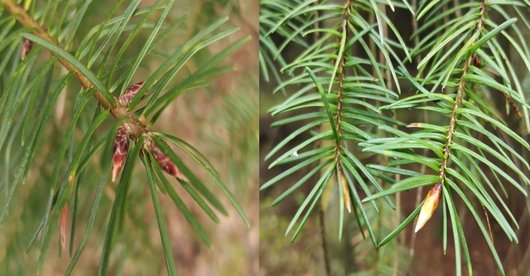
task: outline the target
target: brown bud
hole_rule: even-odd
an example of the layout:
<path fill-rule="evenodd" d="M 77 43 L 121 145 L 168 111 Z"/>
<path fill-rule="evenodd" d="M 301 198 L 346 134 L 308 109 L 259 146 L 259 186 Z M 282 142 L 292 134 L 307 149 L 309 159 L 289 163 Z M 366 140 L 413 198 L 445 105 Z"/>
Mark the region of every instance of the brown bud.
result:
<path fill-rule="evenodd" d="M 522 115 L 520 110 L 513 100 L 513 98 L 509 95 L 503 93 L 504 96 L 506 101 L 507 101 L 507 105 L 509 105 L 509 107 L 507 106 L 506 110 L 506 114 L 509 115 L 511 110 L 513 110 L 516 118 L 519 120 L 522 119 Z"/>
<path fill-rule="evenodd" d="M 33 45 L 33 42 L 31 40 L 25 39 L 24 38 L 22 45 L 21 59 L 24 60 L 26 60 L 25 59 L 29 53 Z"/>
<path fill-rule="evenodd" d="M 473 66 L 478 67 L 482 66 L 481 65 L 481 60 L 479 56 L 475 53 L 474 55 L 473 53 L 472 59 L 471 61 Z"/>
<path fill-rule="evenodd" d="M 159 166 L 162 170 L 170 175 L 174 176 L 179 180 L 185 181 L 187 182 L 188 180 L 184 174 L 180 171 L 167 155 L 163 153 L 157 145 L 151 140 L 147 140 L 148 146 L 151 152 L 154 156 Z"/>
<path fill-rule="evenodd" d="M 420 211 L 420 213 L 415 229 L 416 234 L 426 223 L 432 216 L 437 207 L 439 203 L 441 192 L 442 187 L 441 183 L 437 183 L 429 191 L 426 197 L 423 205 Z"/>
<path fill-rule="evenodd" d="M 65 205 L 62 210 L 60 225 L 60 244 L 63 250 L 64 251 L 66 247 L 66 231 L 67 217 L 68 209 L 66 205 Z"/>
<path fill-rule="evenodd" d="M 144 81 L 141 81 L 129 87 L 125 93 L 119 97 L 119 103 L 123 106 L 127 107 L 131 102 L 134 97 L 137 93 L 142 87 L 144 85 Z"/>
<path fill-rule="evenodd" d="M 119 128 L 115 138 L 113 150 L 112 165 L 112 182 L 115 182 L 117 176 L 120 172 L 125 162 L 127 155 L 129 147 L 129 143 L 130 129 L 127 123 L 123 123 Z"/>

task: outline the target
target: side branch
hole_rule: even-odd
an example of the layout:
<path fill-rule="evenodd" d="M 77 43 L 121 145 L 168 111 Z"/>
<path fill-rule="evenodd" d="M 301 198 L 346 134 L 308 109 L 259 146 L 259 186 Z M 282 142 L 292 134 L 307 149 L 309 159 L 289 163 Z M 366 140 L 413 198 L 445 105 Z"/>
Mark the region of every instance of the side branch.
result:
<path fill-rule="evenodd" d="M 420 211 L 419 217 L 414 232 L 416 233 L 421 229 L 432 216 L 438 205 L 442 193 L 441 191 L 446 178 L 446 171 L 448 167 L 450 156 L 451 147 L 456 129 L 458 110 L 462 103 L 464 94 L 466 87 L 466 75 L 468 74 L 469 66 L 473 64 L 476 57 L 476 55 L 472 54 L 465 60 L 464 65 L 457 89 L 457 92 L 450 117 L 450 121 L 447 135 L 447 139 L 443 149 L 443 157 L 439 172 L 440 182 L 435 184 L 429 191 L 425 198 L 424 203 Z M 468 43 L 474 36 L 477 32 L 479 34 L 473 43 L 476 43 L 480 36 L 480 32 L 482 31 L 485 12 L 485 0 L 481 2 L 480 15 L 473 33 L 468 40 Z"/>
<path fill-rule="evenodd" d="M 14 16 L 21 25 L 32 30 L 35 35 L 63 49 L 56 40 L 41 26 L 29 15 L 25 9 L 19 6 L 12 0 L 0 0 L 0 4 L 4 5 L 7 11 Z M 105 96 L 99 91 L 95 91 L 94 96 L 101 106 L 110 111 L 115 118 L 119 120 L 127 120 L 131 124 L 133 133 L 135 137 L 138 137 L 139 135 L 148 131 L 148 129 L 144 122 L 134 114 L 128 111 L 126 107 L 121 106 L 119 103 L 115 106 L 105 98 Z M 86 89 L 90 89 L 94 87 L 94 85 L 84 74 L 68 61 L 59 57 L 59 62 L 69 71 L 75 74 L 81 85 Z M 56 55 L 52 52 L 53 55 Z"/>
<path fill-rule="evenodd" d="M 340 168 L 340 156 L 342 145 L 341 146 L 342 140 L 342 133 L 340 124 L 342 120 L 343 106 L 343 101 L 344 93 L 343 88 L 345 77 L 345 66 L 346 58 L 343 53 L 337 69 L 338 73 L 338 85 L 337 96 L 338 94 L 337 105 L 336 125 L 337 129 L 338 141 L 335 157 L 337 161 L 337 167 Z M 351 5 L 351 1 L 347 0 L 344 9 L 343 17 L 341 26 L 339 32 L 344 32 L 345 39 L 347 42 L 348 34 L 347 26 L 350 13 Z M 340 45 L 340 39 L 339 42 Z"/>
<path fill-rule="evenodd" d="M 442 162 L 439 173 L 442 184 L 446 177 L 446 172 L 448 164 L 450 157 L 450 147 L 452 143 L 456 127 L 457 116 L 457 112 L 462 102 L 466 86 L 466 81 L 465 79 L 469 69 L 469 67 L 473 62 L 476 57 L 474 53 L 468 57 L 465 62 L 461 78 L 460 77 L 458 88 L 450 118 L 450 122 L 448 131 L 447 136 L 447 140 L 444 146 L 443 152 L 444 154 Z M 483 27 L 485 14 L 485 1 L 482 1 L 480 11 L 480 16 L 477 22 L 474 32 L 481 32 Z M 480 35 L 475 41 L 479 39 Z"/>
<path fill-rule="evenodd" d="M 351 213 L 351 201 L 349 193 L 349 188 L 343 171 L 341 166 L 342 142 L 342 130 L 341 123 L 343 115 L 343 105 L 345 73 L 345 69 L 346 57 L 344 52 L 340 58 L 337 70 L 338 72 L 338 84 L 337 93 L 338 97 L 337 102 L 337 112 L 335 120 L 337 138 L 337 143 L 335 153 L 335 158 L 337 173 L 342 186 L 342 192 L 345 206 L 348 212 Z M 342 40 L 347 41 L 348 37 L 348 21 L 350 14 L 351 4 L 351 0 L 347 0 L 344 9 L 342 23 L 339 31 L 344 37 L 339 38 L 339 46 Z M 339 51 L 341 51 L 339 47 Z"/>

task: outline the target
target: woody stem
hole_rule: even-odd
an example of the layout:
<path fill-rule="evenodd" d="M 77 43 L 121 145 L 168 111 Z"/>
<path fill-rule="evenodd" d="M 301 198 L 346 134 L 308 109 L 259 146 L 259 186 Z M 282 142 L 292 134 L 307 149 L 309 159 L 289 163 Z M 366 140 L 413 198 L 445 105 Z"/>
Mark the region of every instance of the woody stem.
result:
<path fill-rule="evenodd" d="M 457 117 L 458 110 L 462 103 L 465 90 L 466 86 L 466 76 L 468 72 L 470 66 L 473 61 L 474 55 L 470 55 L 465 61 L 458 87 L 456 96 L 454 102 L 452 111 L 450 117 L 450 122 L 448 131 L 447 136 L 447 140 L 444 146 L 442 164 L 441 164 L 439 173 L 442 184 L 446 177 L 446 172 L 448 164 L 450 157 L 450 149 L 456 129 Z M 480 33 L 483 27 L 485 14 L 485 0 L 483 0 L 481 4 L 480 12 L 480 16 L 477 22 L 474 32 L 476 33 Z M 477 37 L 475 41 L 479 38 Z"/>
<path fill-rule="evenodd" d="M 95 91 L 93 94 L 95 98 L 101 106 L 110 111 L 110 112 L 116 119 L 128 121 L 131 126 L 132 133 L 136 138 L 141 134 L 149 131 L 146 125 L 140 119 L 140 118 L 133 113 L 128 111 L 126 107 L 122 106 L 118 103 L 115 107 L 110 103 L 100 91 Z M 25 9 L 19 6 L 12 0 L 0 0 L 0 4 L 3 4 L 8 12 L 12 14 L 20 24 L 29 29 L 32 30 L 35 35 L 61 48 L 63 48 L 52 36 L 29 15 Z M 90 89 L 96 86 L 78 69 L 72 64 L 66 60 L 59 57 L 59 62 L 69 71 L 75 74 L 81 85 L 86 89 Z M 53 55 L 56 55 L 52 52 Z"/>

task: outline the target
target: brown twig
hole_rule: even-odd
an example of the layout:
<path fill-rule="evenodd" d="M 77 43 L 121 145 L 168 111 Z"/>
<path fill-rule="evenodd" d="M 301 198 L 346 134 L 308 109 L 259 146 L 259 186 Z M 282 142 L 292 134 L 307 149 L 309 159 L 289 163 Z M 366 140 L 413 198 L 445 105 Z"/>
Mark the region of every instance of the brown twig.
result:
<path fill-rule="evenodd" d="M 342 121 L 343 105 L 343 94 L 344 96 L 343 86 L 345 78 L 345 65 L 346 59 L 344 53 L 339 61 L 337 78 L 338 80 L 338 88 L 337 92 L 338 96 L 337 103 L 337 114 L 335 118 L 335 124 L 337 128 L 337 133 L 338 137 L 336 146 L 335 155 L 337 173 L 339 176 L 343 174 L 340 161 L 340 157 L 342 152 L 341 137 L 341 129 L 340 122 Z M 322 246 L 324 257 L 326 276 L 331 274 L 330 267 L 329 254 L 326 242 L 326 236 L 324 212 L 321 206 L 320 217 L 320 222 Z M 341 26 L 339 32 L 345 32 L 347 37 L 348 30 L 347 27 L 351 6 L 351 0 L 346 0 Z M 349 205 L 347 210 L 351 210 Z M 340 37 L 339 39 L 339 46 L 340 44 Z"/>
<path fill-rule="evenodd" d="M 344 85 L 345 75 L 345 68 L 346 56 L 343 54 L 339 63 L 338 70 L 338 88 L 337 93 L 338 97 L 337 102 L 337 114 L 335 119 L 335 123 L 337 128 L 338 142 L 336 149 L 335 157 L 337 162 L 337 168 L 340 168 L 340 156 L 342 147 L 341 142 L 341 128 L 340 124 L 342 120 L 343 110 Z M 339 32 L 345 31 L 346 40 L 347 40 L 348 32 L 348 25 L 347 25 L 349 17 L 351 5 L 351 0 L 346 0 L 346 5 L 345 3 L 342 23 Z"/>
<path fill-rule="evenodd" d="M 414 232 L 418 232 L 428 220 L 429 220 L 437 206 L 440 196 L 440 190 L 445 182 L 447 170 L 450 158 L 451 151 L 451 147 L 456 129 L 458 110 L 462 103 L 467 83 L 466 78 L 470 66 L 472 66 L 476 58 L 474 54 L 472 54 L 465 60 L 458 86 L 452 109 L 447 135 L 447 140 L 443 147 L 443 156 L 439 172 L 440 182 L 436 183 L 432 189 L 428 193 L 425 200 L 426 204 L 424 204 L 420 212 L 419 218 Z M 483 27 L 486 7 L 485 0 L 481 1 L 480 16 L 474 29 L 467 42 L 476 43 L 480 37 L 480 33 Z M 471 41 L 475 34 L 479 34 L 474 39 L 474 41 Z"/>
<path fill-rule="evenodd" d="M 466 86 L 466 76 L 468 72 L 469 68 L 475 58 L 473 54 L 466 59 L 462 73 L 459 83 L 457 93 L 454 102 L 453 107 L 450 118 L 450 122 L 448 131 L 447 136 L 447 140 L 444 146 L 443 153 L 444 153 L 441 166 L 440 167 L 440 173 L 439 171 L 441 182 L 443 183 L 446 177 L 446 172 L 448 164 L 450 157 L 450 149 L 455 131 L 456 127 L 457 119 L 457 113 L 460 106 L 462 102 Z M 484 23 L 485 11 L 485 0 L 481 1 L 480 16 L 477 22 L 474 32 L 481 32 Z M 479 38 L 477 36 L 476 40 Z"/>
<path fill-rule="evenodd" d="M 125 107 L 121 105 L 116 101 L 116 106 L 109 102 L 100 91 L 95 91 L 93 94 L 99 104 L 109 111 L 116 119 L 128 121 L 131 126 L 131 130 L 134 137 L 138 137 L 140 134 L 150 131 L 143 120 L 130 111 Z M 46 30 L 33 19 L 23 7 L 19 6 L 12 0 L 0 0 L 0 4 L 4 5 L 7 11 L 14 16 L 21 25 L 33 31 L 35 35 L 61 48 L 63 48 Z M 77 68 L 65 59 L 59 57 L 59 62 L 69 71 L 75 74 L 81 85 L 86 89 L 90 89 L 96 86 Z M 51 55 L 55 55 L 53 51 Z"/>

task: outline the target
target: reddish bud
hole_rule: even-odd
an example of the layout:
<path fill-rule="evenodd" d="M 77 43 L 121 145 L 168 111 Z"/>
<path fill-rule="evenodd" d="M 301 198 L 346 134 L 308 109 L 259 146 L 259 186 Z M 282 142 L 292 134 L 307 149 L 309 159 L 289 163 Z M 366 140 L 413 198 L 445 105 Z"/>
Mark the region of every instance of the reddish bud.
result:
<path fill-rule="evenodd" d="M 129 147 L 129 141 L 130 129 L 126 122 L 119 127 L 115 138 L 113 150 L 112 165 L 112 182 L 115 182 L 117 176 L 121 171 L 126 159 Z"/>
<path fill-rule="evenodd" d="M 427 222 L 431 218 L 439 203 L 441 192 L 442 187 L 441 183 L 437 183 L 429 191 L 426 197 L 423 205 L 420 211 L 420 213 L 415 229 L 416 234 Z"/>
<path fill-rule="evenodd" d="M 33 45 L 33 42 L 31 40 L 25 39 L 24 38 L 22 45 L 21 59 L 24 61 L 30 51 Z"/>
<path fill-rule="evenodd" d="M 178 180 L 187 181 L 189 180 L 186 177 L 176 166 L 167 155 L 162 152 L 162 151 L 153 141 L 147 140 L 148 141 L 148 145 L 151 152 L 154 156 L 159 166 L 162 170 L 170 175 L 175 176 Z"/>
<path fill-rule="evenodd" d="M 134 97 L 144 84 L 143 80 L 129 87 L 125 93 L 119 97 L 119 103 L 123 106 L 127 107 L 131 102 Z"/>
<path fill-rule="evenodd" d="M 65 205 L 62 210 L 60 225 L 60 243 L 63 250 L 64 251 L 66 247 L 66 231 L 67 217 L 68 209 L 66 205 Z"/>

